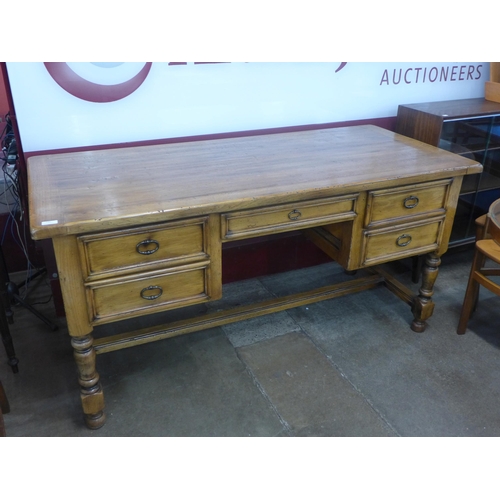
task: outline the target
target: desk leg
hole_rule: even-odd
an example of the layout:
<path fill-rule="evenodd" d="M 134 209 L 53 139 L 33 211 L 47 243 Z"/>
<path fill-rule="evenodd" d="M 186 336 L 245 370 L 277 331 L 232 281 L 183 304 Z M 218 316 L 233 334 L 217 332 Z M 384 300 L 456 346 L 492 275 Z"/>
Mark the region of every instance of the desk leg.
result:
<path fill-rule="evenodd" d="M 418 296 L 415 297 L 413 302 L 412 309 L 414 319 L 411 325 L 411 329 L 416 332 L 423 332 L 426 328 L 426 320 L 431 317 L 434 309 L 434 304 L 432 300 L 432 296 L 434 292 L 434 285 L 438 275 L 438 268 L 441 262 L 441 260 L 436 253 L 431 253 L 425 256 L 425 260 L 422 272 L 422 284 Z"/>
<path fill-rule="evenodd" d="M 99 381 L 99 376 L 96 370 L 96 352 L 93 346 L 93 338 L 90 334 L 82 337 L 73 337 L 71 343 L 74 349 L 74 353 L 79 375 L 79 382 L 81 389 L 81 399 L 86 425 L 91 429 L 97 429 L 103 426 L 105 422 L 103 390 Z"/>
<path fill-rule="evenodd" d="M 76 237 L 72 236 L 54 237 L 53 243 L 66 313 L 68 331 L 71 337 L 71 344 L 74 350 L 74 357 L 77 365 L 82 405 L 86 423 L 89 428 L 94 429 L 101 427 L 105 423 L 103 390 L 99 381 L 99 376 L 96 370 L 96 352 L 93 345 L 94 340 L 91 334 L 93 328 L 89 320 L 85 287 L 81 285 L 86 281 L 82 273 L 80 258 L 80 248 Z"/>

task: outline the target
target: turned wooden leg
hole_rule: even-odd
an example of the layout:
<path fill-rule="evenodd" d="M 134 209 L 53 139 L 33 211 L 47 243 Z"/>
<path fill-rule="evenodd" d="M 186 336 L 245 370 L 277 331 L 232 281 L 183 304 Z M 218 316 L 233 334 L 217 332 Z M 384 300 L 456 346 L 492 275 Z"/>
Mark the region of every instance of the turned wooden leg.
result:
<path fill-rule="evenodd" d="M 79 375 L 79 382 L 81 389 L 81 399 L 86 425 L 91 429 L 98 429 L 105 423 L 104 404 L 104 400 L 102 388 L 99 382 L 99 376 L 96 370 L 96 353 L 93 347 L 93 337 L 90 335 L 79 337 L 73 337 L 71 343 L 74 349 L 74 353 Z"/>
<path fill-rule="evenodd" d="M 425 260 L 422 272 L 422 284 L 418 296 L 414 297 L 412 308 L 414 319 L 411 325 L 411 329 L 416 332 L 423 332 L 427 326 L 425 322 L 430 316 L 431 318 L 434 308 L 434 304 L 432 300 L 432 296 L 434 292 L 434 285 L 438 275 L 438 268 L 442 260 L 434 253 L 432 253 L 425 256 Z"/>
<path fill-rule="evenodd" d="M 80 258 L 80 249 L 78 240 L 76 236 L 60 236 L 52 239 L 54 248 L 66 315 L 68 331 L 70 335 L 77 367 L 81 394 L 81 401 L 87 426 L 92 429 L 97 429 L 105 423 L 103 390 L 99 382 L 99 376 L 96 371 L 96 354 L 93 344 L 93 338 L 91 334 L 93 327 L 89 319 L 86 291 L 84 284 L 86 277 L 83 273 Z"/>

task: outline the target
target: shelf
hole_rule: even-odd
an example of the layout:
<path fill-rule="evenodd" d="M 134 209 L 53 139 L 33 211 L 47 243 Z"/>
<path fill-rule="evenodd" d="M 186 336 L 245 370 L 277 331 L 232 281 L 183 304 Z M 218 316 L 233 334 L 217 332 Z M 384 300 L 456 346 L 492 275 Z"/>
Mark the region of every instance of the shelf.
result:
<path fill-rule="evenodd" d="M 500 188 L 500 175 L 493 175 L 488 172 L 483 172 L 482 174 L 478 174 L 466 176 L 463 182 L 461 191 L 461 195 L 473 193 L 475 192 L 486 191 Z"/>
<path fill-rule="evenodd" d="M 478 119 L 470 119 L 462 121 L 444 121 L 440 138 L 442 142 L 453 144 L 459 154 L 459 150 L 475 152 L 483 152 L 487 149 L 490 150 L 496 148 L 500 148 L 500 142 L 498 117 L 483 117 Z"/>

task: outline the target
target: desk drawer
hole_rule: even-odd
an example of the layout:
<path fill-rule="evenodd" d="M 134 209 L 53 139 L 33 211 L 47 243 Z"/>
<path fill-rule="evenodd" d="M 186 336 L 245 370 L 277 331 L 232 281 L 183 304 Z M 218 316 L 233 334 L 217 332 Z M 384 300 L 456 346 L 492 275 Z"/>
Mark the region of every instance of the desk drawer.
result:
<path fill-rule="evenodd" d="M 332 222 L 353 219 L 356 215 L 355 206 L 358 195 L 348 195 L 334 198 L 267 207 L 261 209 L 227 213 L 221 215 L 221 239 L 235 239 L 288 231 L 314 225 L 320 225 Z"/>
<path fill-rule="evenodd" d="M 369 192 L 368 198 L 366 218 L 366 226 L 375 226 L 384 223 L 389 223 L 394 224 L 396 219 L 411 218 L 422 218 L 426 215 L 436 215 L 442 213 L 444 214 L 449 190 L 451 183 L 450 179 L 439 181 L 413 185 L 400 188 L 381 190 Z"/>
<path fill-rule="evenodd" d="M 364 234 L 362 265 L 366 266 L 389 261 L 432 251 L 438 248 L 440 243 L 444 221 L 444 217 L 416 223 L 402 225 L 389 229 L 369 231 Z"/>
<path fill-rule="evenodd" d="M 207 218 L 200 218 L 176 222 L 137 228 L 83 236 L 79 237 L 82 251 L 82 258 L 87 276 L 93 278 L 109 273 L 118 274 L 138 270 L 145 266 L 156 267 L 169 267 L 208 258 L 205 235 Z"/>
<path fill-rule="evenodd" d="M 186 266 L 186 268 L 172 270 L 152 275 L 139 275 L 128 279 L 116 280 L 109 280 L 87 284 L 88 302 L 90 306 L 91 321 L 95 323 L 106 322 L 179 307 L 206 301 L 210 298 L 207 290 L 208 278 L 208 264 L 200 266 Z"/>

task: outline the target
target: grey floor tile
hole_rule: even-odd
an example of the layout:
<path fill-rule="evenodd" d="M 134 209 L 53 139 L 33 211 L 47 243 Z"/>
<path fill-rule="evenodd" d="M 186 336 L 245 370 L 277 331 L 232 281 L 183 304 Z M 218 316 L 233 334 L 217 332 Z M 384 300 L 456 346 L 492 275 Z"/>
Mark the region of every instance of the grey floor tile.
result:
<path fill-rule="evenodd" d="M 234 347 L 240 347 L 285 334 L 291 331 L 299 331 L 300 329 L 290 316 L 285 311 L 238 322 L 222 326 L 223 330 Z M 207 305 L 208 311 L 219 311 L 270 299 L 274 296 L 259 280 L 253 279 L 229 284 L 223 287 L 223 298 Z"/>
<path fill-rule="evenodd" d="M 328 361 L 302 333 L 290 333 L 283 336 L 238 349 L 239 354 L 252 372 L 280 415 L 290 428 L 290 432 L 294 435 L 341 436 L 389 436 L 395 434 L 364 399 L 339 372 L 330 365 Z"/>
<path fill-rule="evenodd" d="M 289 294 L 298 293 L 320 287 L 344 282 L 367 274 L 365 271 L 361 270 L 353 274 L 347 274 L 342 267 L 334 262 L 311 267 L 262 277 L 259 279 L 269 292 L 276 296 L 283 296 Z"/>
<path fill-rule="evenodd" d="M 103 379 L 109 381 L 106 388 L 110 415 L 109 430 L 113 427 L 112 419 L 118 419 L 122 435 L 182 436 L 274 436 L 283 432 L 283 426 L 269 403 L 262 395 L 221 330 L 214 329 L 113 353 L 105 363 L 101 363 L 101 372 Z M 147 424 L 138 426 L 143 420 Z"/>
<path fill-rule="evenodd" d="M 357 303 L 353 303 L 354 296 L 312 305 L 306 310 L 302 308 L 289 312 L 296 321 L 363 395 L 400 434 L 406 436 L 441 436 L 500 435 L 500 386 L 495 375 L 500 367 L 500 359 L 495 349 L 473 337 L 459 337 L 454 332 L 459 315 L 451 312 L 447 303 L 439 303 L 436 292 L 436 310 L 425 333 L 417 334 L 409 329 L 408 307 L 384 288 L 359 293 Z"/>
<path fill-rule="evenodd" d="M 209 312 L 219 311 L 243 305 L 251 304 L 255 302 L 267 300 L 273 298 L 273 296 L 263 285 L 259 279 L 250 279 L 223 285 L 223 291 L 222 298 L 216 301 L 208 302 L 206 306 Z"/>
<path fill-rule="evenodd" d="M 454 436 L 500 436 L 500 337 L 497 326 L 500 319 L 499 298 L 481 288 L 479 307 L 462 337 L 455 334 L 473 252 L 450 252 L 444 255 L 434 294 L 435 310 L 424 333 L 410 331 L 411 309 L 384 287 L 214 329 L 98 356 L 98 368 L 105 392 L 108 423 L 98 431 L 87 430 L 82 420 L 75 366 L 64 319 L 56 318 L 48 287 L 40 286 L 34 297 L 38 309 L 61 326 L 55 333 L 24 309 L 15 308 L 15 321 L 11 329 L 21 371 L 14 376 L 5 360 L 0 365 L 0 377 L 11 402 L 11 412 L 5 416 L 7 433 L 12 436 L 337 436 L 349 435 Z M 336 263 L 227 285 L 221 301 L 144 318 L 117 323 L 96 329 L 96 336 L 149 326 L 190 316 L 350 279 Z M 420 286 L 411 282 L 411 260 L 390 263 L 390 271 L 416 292 Z"/>
<path fill-rule="evenodd" d="M 300 331 L 300 328 L 287 312 L 280 312 L 274 314 L 255 318 L 223 326 L 223 329 L 231 343 L 236 348 L 256 343 L 265 340 L 287 334 L 292 331 Z"/>
<path fill-rule="evenodd" d="M 97 365 L 105 395 L 107 419 L 105 426 L 97 431 L 90 431 L 83 425 L 76 374 L 69 338 L 62 320 L 59 332 L 45 331 L 43 325 L 39 328 L 32 328 L 33 318 L 20 311 L 11 329 L 17 354 L 20 360 L 19 373 L 14 375 L 6 364 L 0 367 L 0 377 L 10 400 L 11 411 L 5 418 L 9 436 L 224 436 L 275 436 L 284 432 L 283 426 L 269 403 L 259 390 L 222 331 L 215 329 L 98 356 Z"/>

